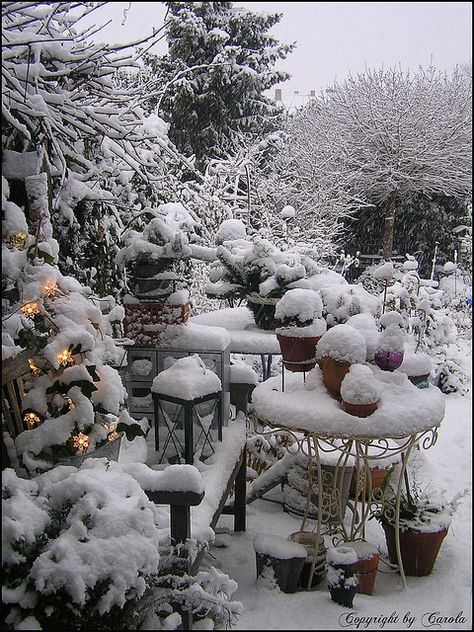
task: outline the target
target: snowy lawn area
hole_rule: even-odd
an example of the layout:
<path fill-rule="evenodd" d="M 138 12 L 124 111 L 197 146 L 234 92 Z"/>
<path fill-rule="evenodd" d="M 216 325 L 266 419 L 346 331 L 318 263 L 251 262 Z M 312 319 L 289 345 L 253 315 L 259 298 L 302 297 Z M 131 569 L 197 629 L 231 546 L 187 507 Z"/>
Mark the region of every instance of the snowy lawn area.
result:
<path fill-rule="evenodd" d="M 403 590 L 400 578 L 381 562 L 372 595 L 355 594 L 353 609 L 349 610 L 332 602 L 325 579 L 311 592 L 284 593 L 261 578 L 257 581 L 253 539 L 258 535 L 267 534 L 285 537 L 300 528 L 301 518 L 284 512 L 280 503 L 258 500 L 247 506 L 247 532 L 233 534 L 230 516 L 221 516 L 218 526 L 229 528 L 230 533 L 216 536 L 216 544 L 226 545 L 211 547 L 212 558 L 206 556 L 202 568 L 208 563 L 220 569 L 238 582 L 239 587 L 233 598 L 242 601 L 244 612 L 234 629 L 251 630 L 271 630 L 406 629 L 419 630 L 427 628 L 450 630 L 472 628 L 472 602 L 471 525 L 472 479 L 471 466 L 472 444 L 471 417 L 472 397 L 471 392 L 464 396 L 454 394 L 444 396 L 446 401 L 446 414 L 440 428 L 438 442 L 427 451 L 415 451 L 412 463 L 418 467 L 417 477 L 436 491 L 445 491 L 448 499 L 467 487 L 470 493 L 462 501 L 454 517 L 437 559 L 432 574 L 427 577 L 407 577 L 407 588 Z M 384 533 L 379 523 L 371 519 L 367 526 L 367 539 L 378 547 L 386 558 L 386 547 Z M 265 497 L 277 501 L 282 497 L 278 487 Z M 470 365 L 471 348 L 466 345 L 466 367 Z M 345 520 L 351 518 L 349 509 Z"/>

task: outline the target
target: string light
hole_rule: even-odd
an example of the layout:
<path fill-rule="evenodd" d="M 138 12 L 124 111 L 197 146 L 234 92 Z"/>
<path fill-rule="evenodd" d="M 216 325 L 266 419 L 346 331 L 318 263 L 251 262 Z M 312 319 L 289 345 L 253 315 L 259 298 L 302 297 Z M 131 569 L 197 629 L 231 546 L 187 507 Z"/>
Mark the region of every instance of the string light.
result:
<path fill-rule="evenodd" d="M 34 317 L 40 314 L 41 314 L 41 310 L 37 302 L 31 302 L 21 307 L 21 312 L 27 317 L 31 319 L 34 319 Z"/>
<path fill-rule="evenodd" d="M 108 437 L 107 438 L 109 442 L 115 440 L 119 435 L 117 432 L 115 427 L 111 425 L 110 425 L 108 429 L 109 431 Z"/>
<path fill-rule="evenodd" d="M 68 410 L 71 410 L 75 408 L 75 405 L 73 401 L 69 398 L 67 398 L 66 401 L 66 405 L 68 406 Z"/>
<path fill-rule="evenodd" d="M 19 231 L 10 235 L 5 239 L 5 243 L 10 246 L 14 247 L 20 250 L 24 250 L 27 244 L 29 236 L 27 232 L 23 231 Z"/>
<path fill-rule="evenodd" d="M 24 420 L 27 424 L 29 428 L 33 428 L 40 423 L 41 420 L 39 416 L 33 412 L 29 412 L 24 415 Z"/>
<path fill-rule="evenodd" d="M 80 453 L 82 453 L 86 451 L 89 446 L 90 441 L 89 436 L 86 435 L 82 433 L 77 434 L 73 439 L 73 445 L 76 450 Z"/>
<path fill-rule="evenodd" d="M 34 362 L 32 358 L 29 358 L 28 360 L 29 366 L 31 371 L 34 376 L 39 376 L 41 373 L 42 372 L 40 368 L 34 364 Z"/>
<path fill-rule="evenodd" d="M 59 293 L 59 289 L 57 285 L 54 281 L 50 281 L 52 282 L 47 282 L 43 288 L 43 291 L 45 295 L 49 297 L 53 297 L 57 295 Z"/>
<path fill-rule="evenodd" d="M 59 364 L 62 366 L 67 366 L 75 363 L 72 355 L 70 351 L 67 349 L 57 355 L 57 359 Z"/>

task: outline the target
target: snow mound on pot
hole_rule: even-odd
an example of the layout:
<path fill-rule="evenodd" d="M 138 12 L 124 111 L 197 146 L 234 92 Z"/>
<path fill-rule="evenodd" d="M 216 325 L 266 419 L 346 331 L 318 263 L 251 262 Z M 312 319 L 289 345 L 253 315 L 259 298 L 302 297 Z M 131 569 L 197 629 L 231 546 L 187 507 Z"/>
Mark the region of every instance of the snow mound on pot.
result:
<path fill-rule="evenodd" d="M 335 325 L 322 336 L 317 345 L 316 352 L 317 360 L 325 356 L 329 356 L 340 362 L 359 363 L 365 362 L 367 350 L 365 341 L 362 335 L 352 326 L 345 324 Z"/>
<path fill-rule="evenodd" d="M 313 319 L 322 317 L 323 305 L 320 295 L 315 290 L 300 288 L 295 288 L 287 291 L 284 295 L 278 302 L 275 309 L 275 318 L 283 322 L 288 321 L 296 321 L 303 323 L 314 320 Z"/>
<path fill-rule="evenodd" d="M 374 375 L 370 367 L 360 364 L 353 364 L 341 383 L 341 397 L 345 402 L 360 405 L 370 404 L 378 401 L 380 397 L 380 389 L 377 383 L 374 379 Z"/>

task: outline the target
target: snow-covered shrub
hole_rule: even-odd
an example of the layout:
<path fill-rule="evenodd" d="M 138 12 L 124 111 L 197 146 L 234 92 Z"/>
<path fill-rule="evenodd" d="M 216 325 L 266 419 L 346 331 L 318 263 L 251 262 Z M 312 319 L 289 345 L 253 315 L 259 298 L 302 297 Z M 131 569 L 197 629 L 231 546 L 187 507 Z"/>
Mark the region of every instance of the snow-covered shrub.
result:
<path fill-rule="evenodd" d="M 3 548 L 3 585 L 2 596 L 8 629 L 34 629 L 69 630 L 135 630 L 153 619 L 153 629 L 168 629 L 172 620 L 179 624 L 181 620 L 177 610 L 183 607 L 193 609 L 195 619 L 206 619 L 208 624 L 227 624 L 242 611 L 241 603 L 229 600 L 237 588 L 237 583 L 213 567 L 192 577 L 184 573 L 178 576 L 175 564 L 182 551 L 161 542 L 164 536 L 159 521 L 167 521 L 165 514 L 151 502 L 137 481 L 118 464 L 103 458 L 85 461 L 79 469 L 71 466 L 60 466 L 31 480 L 20 479 L 11 469 L 5 470 L 2 478 Z"/>
<path fill-rule="evenodd" d="M 459 491 L 450 501 L 445 497 L 444 493 L 432 490 L 430 486 L 422 487 L 416 477 L 412 474 L 408 489 L 403 491 L 400 496 L 400 529 L 403 531 L 408 529 L 421 532 L 430 532 L 448 528 L 462 498 L 467 495 L 468 490 Z M 382 523 L 389 523 L 393 524 L 395 515 L 392 507 L 388 506 L 376 512 L 375 517 Z M 387 494 L 394 493 L 390 483 Z"/>
<path fill-rule="evenodd" d="M 320 289 L 321 296 L 323 303 L 323 315 L 329 327 L 339 324 L 345 324 L 353 316 L 360 314 L 369 314 L 375 317 L 379 311 L 380 305 L 380 300 L 365 290 L 361 284 L 348 284 L 346 280 L 341 276 L 344 282 L 342 283 L 335 282 L 330 284 L 326 282 Z M 318 274 L 309 280 L 313 289 L 319 289 Z"/>
<path fill-rule="evenodd" d="M 155 522 L 155 508 L 137 482 L 117 465 L 102 458 L 85 461 L 80 470 L 69 466 L 61 466 L 30 481 L 17 478 L 12 470 L 5 470 L 2 481 L 3 547 L 3 602 L 7 612 L 6 623 L 20 630 L 21 621 L 31 615 L 42 627 L 36 629 L 63 630 L 66 624 L 68 630 L 105 629 L 137 629 L 138 619 L 137 604 L 159 569 L 158 532 Z"/>
<path fill-rule="evenodd" d="M 209 281 L 205 289 L 208 296 L 227 300 L 231 307 L 245 301 L 253 313 L 258 325 L 266 329 L 274 327 L 274 312 L 276 299 L 281 298 L 288 288 L 309 287 L 306 277 L 316 273 L 318 266 L 308 257 L 291 250 L 282 251 L 269 240 L 257 236 L 250 239 L 241 239 L 226 241 L 216 249 L 217 261 L 211 264 L 209 271 Z M 269 310 L 264 309 L 268 304 Z"/>
<path fill-rule="evenodd" d="M 369 366 L 361 364 L 352 364 L 348 372 L 342 380 L 340 392 L 343 400 L 348 403 L 358 405 L 376 403 L 380 396 L 380 390 L 374 378 L 374 374 Z"/>
<path fill-rule="evenodd" d="M 117 437 L 118 422 L 123 422 L 128 435 L 135 426 L 125 410 L 126 391 L 116 370 L 108 365 L 119 363 L 121 353 L 111 336 L 111 325 L 123 316 L 123 309 L 113 306 L 109 316 L 104 316 L 95 303 L 90 288 L 84 287 L 72 277 L 62 275 L 55 265 L 58 249 L 57 242 L 51 237 L 52 232 L 47 203 L 42 208 L 41 223 L 35 238 L 27 231 L 24 243 L 4 241 L 2 246 L 6 267 L 3 273 L 14 285 L 18 299 L 5 304 L 2 325 L 2 340 L 9 344 L 6 355 L 14 354 L 22 350 L 28 350 L 31 375 L 26 377 L 22 412 L 26 429 L 17 436 L 15 443 L 18 454 L 29 471 L 45 470 L 53 466 L 55 459 L 89 452 Z M 18 216 L 25 213 L 6 199 L 8 208 Z M 39 178 L 39 200 L 43 199 L 45 179 Z"/>

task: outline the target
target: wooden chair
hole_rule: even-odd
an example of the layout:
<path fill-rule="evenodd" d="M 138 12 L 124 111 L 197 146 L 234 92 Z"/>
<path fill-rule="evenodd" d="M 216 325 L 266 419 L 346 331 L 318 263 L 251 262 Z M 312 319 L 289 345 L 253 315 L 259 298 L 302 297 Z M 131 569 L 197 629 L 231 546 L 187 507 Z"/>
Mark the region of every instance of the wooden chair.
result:
<path fill-rule="evenodd" d="M 30 373 L 30 368 L 28 362 L 29 353 L 26 350 L 15 357 L 5 360 L 2 364 L 2 469 L 12 466 L 11 460 L 8 454 L 5 442 L 4 432 L 8 432 L 12 439 L 14 439 L 27 428 L 26 423 L 21 412 L 22 403 L 24 395 L 24 389 L 23 380 L 24 376 Z"/>

